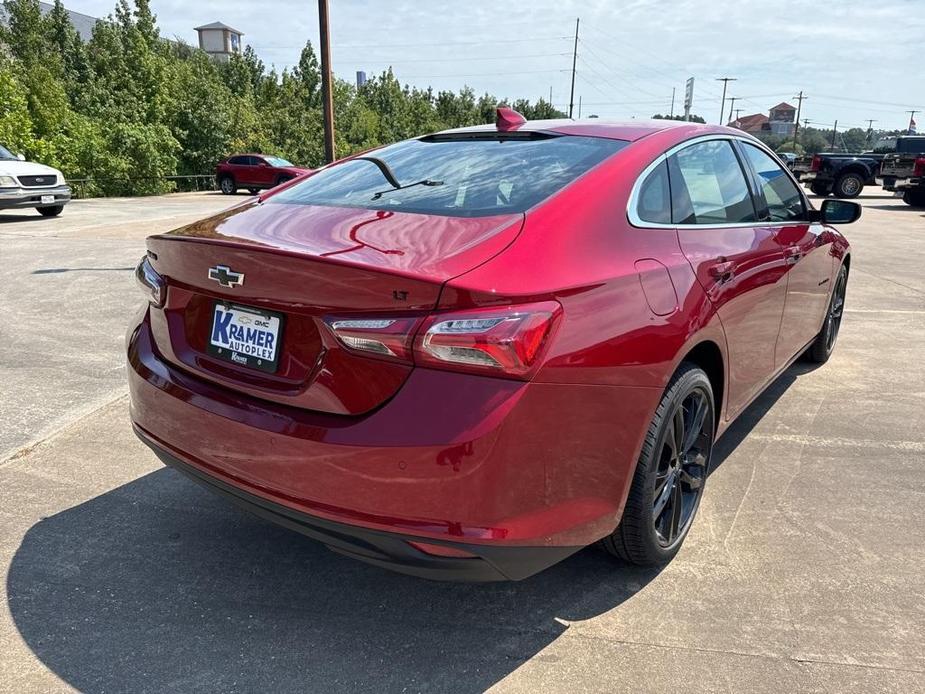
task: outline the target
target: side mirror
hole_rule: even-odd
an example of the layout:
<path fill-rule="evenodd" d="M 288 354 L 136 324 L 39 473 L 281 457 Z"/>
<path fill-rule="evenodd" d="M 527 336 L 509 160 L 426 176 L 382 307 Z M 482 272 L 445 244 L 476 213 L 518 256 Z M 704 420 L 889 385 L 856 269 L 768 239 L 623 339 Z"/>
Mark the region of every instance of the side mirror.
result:
<path fill-rule="evenodd" d="M 860 218 L 862 211 L 862 207 L 858 203 L 837 199 L 827 199 L 823 201 L 820 211 L 811 211 L 810 220 L 828 224 L 832 224 L 836 225 L 853 223 Z"/>
<path fill-rule="evenodd" d="M 21 153 L 19 154 L 17 154 L 16 157 L 19 161 L 24 161 L 26 160 L 25 156 Z"/>

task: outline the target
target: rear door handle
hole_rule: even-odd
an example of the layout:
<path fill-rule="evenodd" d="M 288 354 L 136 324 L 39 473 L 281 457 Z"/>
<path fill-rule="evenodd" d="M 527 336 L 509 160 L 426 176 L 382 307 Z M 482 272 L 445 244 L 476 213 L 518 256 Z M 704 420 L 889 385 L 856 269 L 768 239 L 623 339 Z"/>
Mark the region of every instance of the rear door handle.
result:
<path fill-rule="evenodd" d="M 724 258 L 719 258 L 709 266 L 708 270 L 711 276 L 716 279 L 719 283 L 724 283 L 730 281 L 733 277 L 736 265 L 735 261 L 730 261 Z"/>

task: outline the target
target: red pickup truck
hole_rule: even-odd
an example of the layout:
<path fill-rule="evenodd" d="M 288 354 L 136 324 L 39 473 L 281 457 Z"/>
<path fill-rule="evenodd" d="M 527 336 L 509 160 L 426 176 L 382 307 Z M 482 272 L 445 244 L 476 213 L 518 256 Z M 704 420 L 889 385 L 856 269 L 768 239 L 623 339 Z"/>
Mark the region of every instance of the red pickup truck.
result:
<path fill-rule="evenodd" d="M 279 157 L 253 153 L 251 154 L 239 154 L 228 157 L 218 164 L 215 171 L 216 181 L 222 193 L 228 195 L 234 195 L 240 187 L 246 189 L 252 194 L 256 194 L 259 190 L 271 188 L 297 177 L 310 173 L 310 169 L 298 167 L 286 160 Z"/>

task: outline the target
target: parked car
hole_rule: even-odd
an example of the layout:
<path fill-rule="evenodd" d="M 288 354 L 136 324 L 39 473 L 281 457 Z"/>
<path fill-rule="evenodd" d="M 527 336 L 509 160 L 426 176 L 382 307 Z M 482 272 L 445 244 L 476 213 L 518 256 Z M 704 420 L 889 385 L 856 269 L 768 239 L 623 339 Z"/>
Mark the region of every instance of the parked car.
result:
<path fill-rule="evenodd" d="M 735 129 L 668 121 L 609 124 L 596 120 L 527 122 L 514 111 L 499 108 L 497 124 L 440 132 L 347 158 L 287 187 L 193 225 L 151 238 L 135 274 L 147 300 L 128 329 L 127 350 L 132 422 L 137 435 L 167 464 L 256 513 L 365 562 L 429 578 L 476 580 L 522 579 L 595 542 L 631 562 L 654 565 L 672 559 L 689 531 L 707 480 L 714 440 L 800 355 L 821 364 L 832 354 L 842 318 L 850 261 L 848 241 L 831 224 L 853 222 L 861 212 L 856 203 L 828 199 L 816 211 L 790 173 L 761 142 Z"/>
<path fill-rule="evenodd" d="M 261 190 L 271 188 L 310 172 L 311 170 L 296 166 L 283 158 L 259 154 L 237 154 L 224 159 L 217 165 L 215 173 L 217 185 L 223 194 L 230 195 L 235 194 L 240 187 L 246 189 L 252 194 L 256 194 Z"/>
<path fill-rule="evenodd" d="M 64 175 L 58 170 L 41 164 L 26 161 L 22 155 L 15 155 L 4 147 L 0 145 L 0 210 L 7 209 L 34 208 L 43 216 L 50 217 L 59 215 L 71 198 L 71 189 L 67 186 Z"/>
<path fill-rule="evenodd" d="M 899 193 L 907 204 L 917 206 L 925 206 L 925 136 L 908 136 L 897 139 L 896 151 L 885 156 L 882 162 L 877 181 L 887 191 Z"/>
<path fill-rule="evenodd" d="M 786 164 L 788 168 L 792 168 L 798 157 L 797 154 L 790 152 L 777 152 L 777 156 Z"/>

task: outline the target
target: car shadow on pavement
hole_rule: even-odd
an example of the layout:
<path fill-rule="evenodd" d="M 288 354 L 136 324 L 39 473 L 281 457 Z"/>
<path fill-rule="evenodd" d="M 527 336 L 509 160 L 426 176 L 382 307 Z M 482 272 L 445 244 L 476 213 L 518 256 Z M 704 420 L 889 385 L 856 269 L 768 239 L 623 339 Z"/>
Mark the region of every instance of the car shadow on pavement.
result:
<path fill-rule="evenodd" d="M 519 583 L 473 584 L 438 583 L 391 573 L 332 553 L 318 543 L 240 512 L 172 470 L 162 469 L 37 523 L 27 532 L 11 563 L 7 584 L 9 610 L 24 641 L 42 663 L 71 686 L 83 692 L 124 691 L 436 691 L 482 692 L 555 640 L 567 627 L 562 621 L 588 619 L 618 606 L 644 587 L 659 571 L 628 566 L 591 547 L 545 572 Z"/>
<path fill-rule="evenodd" d="M 54 219 L 43 216 L 37 213 L 32 213 L 34 214 L 24 215 L 0 214 L 0 224 L 20 222 L 31 222 L 50 221 Z"/>
<path fill-rule="evenodd" d="M 592 546 L 534 577 L 518 583 L 474 584 L 437 583 L 391 573 L 329 552 L 320 544 L 239 511 L 172 470 L 164 468 L 37 523 L 26 534 L 11 563 L 7 585 L 9 609 L 23 639 L 43 664 L 70 685 L 84 692 L 123 691 L 421 691 L 480 692 L 505 677 L 560 636 L 572 621 L 589 619 L 615 609 L 643 589 L 660 571 L 626 565 Z M 713 469 L 718 467 L 808 365 L 797 364 L 778 379 L 716 444 Z"/>

